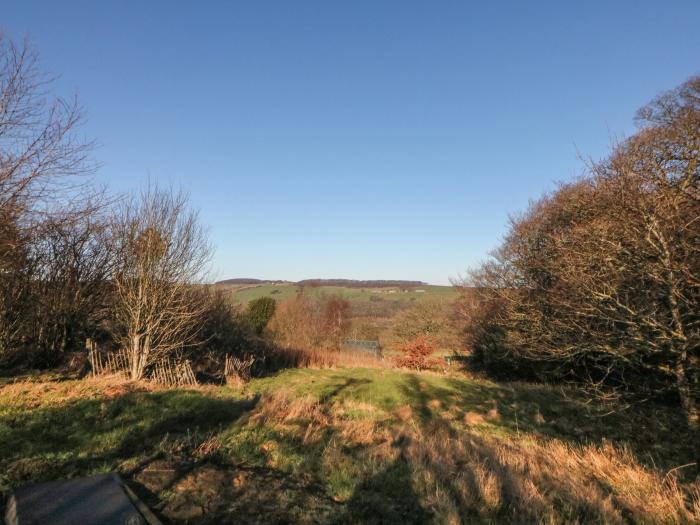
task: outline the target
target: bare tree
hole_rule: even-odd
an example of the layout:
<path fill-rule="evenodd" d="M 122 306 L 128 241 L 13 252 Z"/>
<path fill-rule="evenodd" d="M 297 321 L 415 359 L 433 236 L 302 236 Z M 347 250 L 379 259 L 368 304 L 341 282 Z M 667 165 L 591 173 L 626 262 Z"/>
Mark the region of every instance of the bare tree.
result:
<path fill-rule="evenodd" d="M 333 349 L 340 349 L 351 328 L 351 305 L 348 300 L 338 295 L 331 295 L 329 296 L 324 296 L 321 300 L 320 324 L 321 334 L 326 346 Z"/>
<path fill-rule="evenodd" d="M 81 206 L 80 210 L 68 209 L 63 216 L 49 218 L 42 223 L 36 239 L 31 245 L 32 261 L 32 287 L 34 299 L 34 326 L 30 328 L 33 335 L 34 346 L 54 363 L 61 358 L 66 349 L 83 349 L 85 339 L 95 337 L 103 322 L 109 317 L 108 306 L 110 287 L 108 282 L 113 257 L 109 250 L 107 223 L 106 218 L 91 207 L 85 208 Z"/>
<path fill-rule="evenodd" d="M 544 373 L 567 374 L 594 381 L 611 381 L 625 388 L 645 388 L 651 393 L 672 387 L 680 399 L 694 443 L 697 464 L 700 468 L 700 77 L 696 76 L 674 91 L 662 95 L 639 112 L 641 130 L 634 136 L 616 147 L 608 161 L 592 166 L 591 176 L 563 187 L 532 205 L 526 214 L 513 220 L 509 235 L 494 256 L 473 275 L 473 283 L 484 302 L 472 310 L 471 334 L 478 347 L 496 361 L 523 367 L 536 375 Z"/>
<path fill-rule="evenodd" d="M 19 227 L 17 218 L 11 210 L 4 210 L 0 219 L 0 286 L 0 364 L 6 365 L 20 356 L 24 333 L 26 333 L 26 315 L 32 303 L 30 283 L 32 274 L 30 267 L 31 260 L 28 245 L 28 234 Z"/>
<path fill-rule="evenodd" d="M 53 79 L 40 71 L 36 54 L 26 42 L 18 45 L 0 35 L 0 358 L 22 347 L 32 347 L 36 341 L 33 322 L 40 314 L 37 302 L 38 267 L 47 262 L 47 253 L 40 254 L 41 233 L 50 229 L 55 232 L 60 222 L 74 223 L 79 217 L 66 213 L 65 209 L 86 211 L 84 207 L 66 206 L 67 202 L 79 196 L 86 180 L 74 176 L 89 173 L 93 167 L 86 158 L 93 144 L 81 140 L 76 133 L 83 117 L 76 99 L 68 100 L 54 97 L 49 94 Z M 65 227 L 74 234 L 73 226 Z M 52 264 L 61 263 L 57 258 Z"/>
<path fill-rule="evenodd" d="M 409 307 L 398 313 L 392 320 L 391 329 L 386 335 L 386 345 L 396 348 L 403 346 L 419 337 L 429 338 L 439 349 L 454 351 L 461 347 L 461 342 L 455 316 L 455 307 L 453 301 L 439 297 L 435 298 L 426 297 L 412 303 Z"/>
<path fill-rule="evenodd" d="M 202 294 L 197 292 L 196 286 L 202 283 L 211 252 L 205 233 L 199 223 L 197 214 L 188 208 L 185 194 L 150 186 L 143 193 L 123 202 L 119 208 L 112 227 L 113 249 L 116 258 L 113 279 L 115 294 L 115 316 L 118 328 L 118 337 L 128 352 L 132 380 L 141 378 L 149 365 L 162 356 L 196 343 L 201 317 L 207 306 Z"/>
<path fill-rule="evenodd" d="M 267 327 L 273 338 L 276 342 L 286 347 L 311 348 L 317 345 L 319 341 L 318 335 L 320 331 L 318 315 L 318 304 L 302 290 L 296 296 L 279 303 Z"/>
<path fill-rule="evenodd" d="M 351 304 L 345 299 L 335 295 L 322 295 L 318 297 L 309 296 L 303 290 L 295 297 L 281 302 L 276 309 L 268 325 L 269 331 L 275 341 L 284 346 L 308 349 L 313 348 L 339 349 L 351 328 Z"/>
<path fill-rule="evenodd" d="M 17 216 L 29 210 L 37 211 L 41 203 L 51 208 L 49 200 L 56 203 L 57 194 L 64 194 L 74 186 L 66 177 L 87 173 L 93 168 L 88 161 L 88 156 L 93 144 L 80 140 L 76 132 L 83 118 L 77 99 L 67 100 L 50 96 L 48 91 L 53 79 L 40 71 L 37 64 L 38 56 L 25 41 L 20 47 L 0 35 L 0 211 L 4 219 L 10 212 Z"/>

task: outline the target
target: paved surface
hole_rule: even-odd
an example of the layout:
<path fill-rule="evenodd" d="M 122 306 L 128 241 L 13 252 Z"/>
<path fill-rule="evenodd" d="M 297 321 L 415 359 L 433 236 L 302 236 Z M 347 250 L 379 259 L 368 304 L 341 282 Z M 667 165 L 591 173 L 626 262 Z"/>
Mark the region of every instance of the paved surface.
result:
<path fill-rule="evenodd" d="M 145 525 L 146 521 L 126 494 L 118 476 L 113 473 L 95 476 L 65 480 L 60 480 L 25 486 L 14 490 L 9 501 L 6 516 L 6 525 Z"/>

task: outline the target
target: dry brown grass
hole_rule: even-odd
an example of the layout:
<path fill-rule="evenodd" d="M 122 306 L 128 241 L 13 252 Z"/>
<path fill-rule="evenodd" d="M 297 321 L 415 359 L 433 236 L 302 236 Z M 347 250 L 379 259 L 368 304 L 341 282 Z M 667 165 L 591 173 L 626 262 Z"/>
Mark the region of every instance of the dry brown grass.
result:
<path fill-rule="evenodd" d="M 445 523 L 457 523 L 474 514 L 482 518 L 500 518 L 519 522 L 551 524 L 558 523 L 664 523 L 700 523 L 700 483 L 682 486 L 675 477 L 642 466 L 628 449 L 607 443 L 600 445 L 573 445 L 555 439 L 543 440 L 523 436 L 517 439 L 469 432 L 457 432 L 443 424 L 416 433 L 404 452 L 428 498 L 426 502 Z"/>
<path fill-rule="evenodd" d="M 311 396 L 293 398 L 287 391 L 279 390 L 271 393 L 264 394 L 250 418 L 250 422 L 260 426 L 283 427 L 301 435 L 304 444 L 317 442 L 322 436 L 324 429 L 330 426 L 331 420 L 319 401 Z"/>
<path fill-rule="evenodd" d="M 319 486 L 356 522 L 367 507 L 384 505 L 404 511 L 411 498 L 438 523 L 494 522 L 499 523 L 700 523 L 700 484 L 681 483 L 678 471 L 670 474 L 641 463 L 630 449 L 606 441 L 579 445 L 562 437 L 530 434 L 523 426 L 514 434 L 493 423 L 506 416 L 486 402 L 470 411 L 453 411 L 448 397 L 439 398 L 430 389 L 432 374 L 424 374 L 416 379 L 421 402 L 403 399 L 400 404 L 386 404 L 376 390 L 373 396 L 351 390 L 368 385 L 355 377 L 356 382 L 342 381 L 346 373 L 326 372 L 333 381 L 300 391 L 297 383 L 264 391 L 252 410 L 237 423 L 235 431 L 221 435 L 218 428 L 195 433 L 177 431 L 157 448 L 169 457 L 186 457 L 187 462 L 207 463 L 224 457 L 262 462 L 264 467 Z M 17 382 L 0 387 L 0 401 L 5 411 L 14 413 L 9 422 L 28 409 L 74 405 L 77 400 L 104 398 L 108 408 L 110 398 L 130 398 L 129 393 L 161 389 L 150 382 L 130 382 L 117 377 L 102 377 L 83 381 Z M 31 477 L 21 472 L 49 468 L 32 456 L 14 461 L 12 477 Z M 186 409 L 195 397 L 187 392 L 181 405 L 169 405 L 168 397 L 156 398 L 165 407 Z M 101 424 L 103 408 L 96 406 L 90 423 Z M 320 372 L 299 374 L 306 381 L 319 381 Z M 411 492 L 406 500 L 398 498 L 392 487 Z M 376 380 L 398 372 L 383 370 L 376 372 Z M 93 442 L 92 438 L 80 443 L 80 454 Z M 135 400 L 131 411 L 142 405 Z"/>
<path fill-rule="evenodd" d="M 277 391 L 262 397 L 250 421 L 260 425 L 267 425 L 297 437 L 305 444 L 325 443 L 323 462 L 329 470 L 342 468 L 372 476 L 398 461 L 405 461 L 410 469 L 413 484 L 423 507 L 430 509 L 437 523 L 493 522 L 520 523 L 700 523 L 700 483 L 682 485 L 676 477 L 640 464 L 629 449 L 606 442 L 598 445 L 579 445 L 556 439 L 537 438 L 526 433 L 518 437 L 454 427 L 443 418 L 421 426 L 408 405 L 385 416 L 393 420 L 390 426 L 381 424 L 383 414 L 367 419 L 346 417 L 348 412 L 366 409 L 349 400 L 325 405 L 313 396 L 293 397 L 290 392 Z M 362 452 L 351 460 L 343 450 L 346 446 Z M 368 413 L 382 410 L 374 407 Z"/>
<path fill-rule="evenodd" d="M 293 397 L 288 391 L 278 390 L 263 395 L 250 419 L 251 423 L 286 429 L 300 436 L 305 444 L 316 443 L 329 431 L 343 444 L 354 446 L 385 442 L 390 440 L 388 433 L 380 429 L 373 419 L 346 418 L 347 410 L 371 412 L 375 410 L 374 406 L 349 400 L 331 405 L 325 405 L 313 396 Z"/>
<path fill-rule="evenodd" d="M 301 368 L 336 368 L 340 367 L 369 368 L 385 368 L 388 364 L 369 353 L 360 351 L 348 350 L 338 350 L 319 348 L 297 348 L 281 347 L 276 350 L 279 357 L 283 359 L 289 366 Z"/>
<path fill-rule="evenodd" d="M 100 397 L 114 398 L 131 392 L 160 390 L 164 387 L 145 381 L 129 381 L 119 374 L 90 377 L 80 380 L 39 382 L 32 380 L 22 380 L 6 384 L 0 388 L 0 395 L 7 404 L 27 407 L 61 405 L 72 400 L 94 399 Z"/>
<path fill-rule="evenodd" d="M 71 401 L 85 400 L 101 398 L 109 400 L 137 392 L 153 392 L 171 389 L 171 387 L 153 381 L 145 380 L 134 381 L 127 379 L 121 374 L 108 374 L 99 376 L 89 376 L 83 379 L 38 381 L 30 379 L 16 381 L 0 386 L 0 402 L 8 407 L 20 407 L 27 409 L 43 406 L 43 407 L 62 406 Z M 188 386 L 187 390 L 194 390 L 202 392 L 212 392 L 216 391 L 216 386 L 199 384 Z"/>

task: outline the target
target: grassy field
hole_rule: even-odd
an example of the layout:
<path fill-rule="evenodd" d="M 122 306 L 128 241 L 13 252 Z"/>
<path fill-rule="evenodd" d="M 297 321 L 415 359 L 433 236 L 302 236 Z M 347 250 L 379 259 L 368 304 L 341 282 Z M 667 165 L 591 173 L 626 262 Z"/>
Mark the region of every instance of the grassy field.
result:
<path fill-rule="evenodd" d="M 40 377 L 0 386 L 0 485 L 4 489 L 28 482 L 117 470 L 138 493 L 167 523 L 578 523 L 688 523 L 700 521 L 700 485 L 681 484 L 682 469 L 666 475 L 671 468 L 689 463 L 681 417 L 672 409 L 654 404 L 633 408 L 582 402 L 570 391 L 526 384 L 499 384 L 457 375 L 420 374 L 390 369 L 342 368 L 321 370 L 297 369 L 254 380 L 241 389 L 215 386 L 162 390 L 145 383 L 129 383 L 118 379 L 62 380 Z"/>
<path fill-rule="evenodd" d="M 451 299 L 456 297 L 456 292 L 453 287 L 447 286 L 426 285 L 419 287 L 402 290 L 396 287 L 384 288 L 357 288 L 333 286 L 305 287 L 305 293 L 312 295 L 339 295 L 349 300 L 354 304 L 375 301 L 393 301 L 401 303 L 407 303 L 426 297 L 442 297 Z M 290 283 L 282 283 L 280 284 L 239 285 L 218 285 L 230 293 L 233 300 L 242 304 L 246 304 L 251 300 L 266 296 L 272 297 L 279 301 L 293 297 L 298 293 L 300 287 Z"/>

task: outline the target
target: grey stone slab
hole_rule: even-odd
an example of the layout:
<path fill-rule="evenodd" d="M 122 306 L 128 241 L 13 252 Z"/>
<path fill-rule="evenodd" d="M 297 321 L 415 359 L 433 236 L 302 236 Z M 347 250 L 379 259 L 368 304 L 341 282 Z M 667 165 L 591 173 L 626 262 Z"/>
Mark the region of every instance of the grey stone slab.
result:
<path fill-rule="evenodd" d="M 106 474 L 87 477 L 54 481 L 25 486 L 15 489 L 9 498 L 5 520 L 8 525 L 146 525 L 146 521 L 125 491 L 120 479 L 116 474 Z"/>

